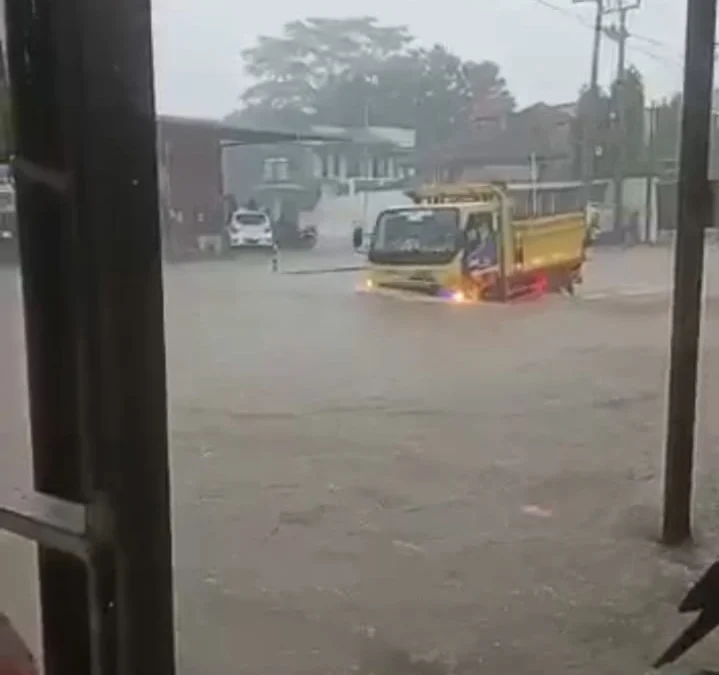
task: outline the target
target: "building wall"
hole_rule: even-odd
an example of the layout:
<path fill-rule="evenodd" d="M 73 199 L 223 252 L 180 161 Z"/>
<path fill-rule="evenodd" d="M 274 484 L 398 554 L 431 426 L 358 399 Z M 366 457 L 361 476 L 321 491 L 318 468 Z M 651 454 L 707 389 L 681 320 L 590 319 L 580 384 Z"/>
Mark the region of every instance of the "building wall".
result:
<path fill-rule="evenodd" d="M 406 170 L 403 160 L 407 154 L 393 146 L 383 145 L 365 147 L 354 145 L 327 144 L 326 146 L 315 148 L 312 152 L 313 156 L 312 165 L 314 177 L 318 179 L 344 181 L 354 178 L 397 178 L 404 177 Z"/>
<path fill-rule="evenodd" d="M 163 231 L 166 241 L 174 251 L 195 250 L 198 236 L 220 233 L 224 223 L 222 216 L 222 183 L 219 142 L 212 129 L 191 124 L 166 123 L 159 121 L 158 126 L 158 150 Z"/>
<path fill-rule="evenodd" d="M 531 166 L 528 158 L 525 164 L 467 164 L 457 171 L 449 175 L 449 179 L 453 182 L 485 182 L 494 181 L 517 182 L 531 182 Z M 571 168 L 571 159 L 559 159 L 546 162 L 541 162 L 538 167 L 538 180 L 544 182 L 553 182 L 568 181 L 573 179 Z"/>
<path fill-rule="evenodd" d="M 529 162 L 525 165 L 505 165 L 465 166 L 457 177 L 457 182 L 490 182 L 494 181 L 519 182 L 527 182 L 531 180 L 531 172 Z"/>
<path fill-rule="evenodd" d="M 678 212 L 678 185 L 675 180 L 658 182 L 657 187 L 658 217 L 658 227 L 660 231 L 671 231 L 676 229 Z M 712 187 L 714 195 L 714 216 L 711 223 L 706 224 L 709 227 L 719 227 L 719 182 L 712 180 Z"/>
<path fill-rule="evenodd" d="M 323 239 L 335 238 L 350 243 L 352 230 L 357 224 L 361 224 L 364 229 L 371 231 L 380 212 L 391 207 L 411 205 L 412 201 L 400 190 L 390 190 L 388 191 L 367 192 L 340 196 L 327 194 L 323 195 L 313 210 L 302 214 L 301 221 L 303 225 L 312 225 L 318 228 Z"/>

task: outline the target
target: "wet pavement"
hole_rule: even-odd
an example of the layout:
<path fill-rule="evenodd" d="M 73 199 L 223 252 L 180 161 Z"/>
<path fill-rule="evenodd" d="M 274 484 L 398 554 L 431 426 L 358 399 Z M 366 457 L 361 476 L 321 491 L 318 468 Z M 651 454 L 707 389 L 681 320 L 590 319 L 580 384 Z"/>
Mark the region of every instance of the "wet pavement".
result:
<path fill-rule="evenodd" d="M 165 272 L 179 645 L 183 673 L 345 673 L 373 661 L 372 671 L 385 675 L 380 639 L 402 650 L 457 662 L 457 673 L 642 672 L 683 622 L 672 608 L 686 587 L 717 551 L 717 487 L 719 420 L 710 414 L 719 394 L 719 281 L 712 278 L 719 252 L 709 251 L 707 316 L 703 345 L 696 516 L 699 547 L 669 554 L 655 543 L 659 521 L 669 323 L 670 251 L 658 249 L 596 251 L 578 297 L 550 297 L 504 306 L 460 306 L 356 293 L 360 273 L 272 274 L 264 256 L 168 266 Z M 22 345 L 16 270 L 0 267 L 0 432 L 2 481 L 29 481 Z M 0 585 L 0 603 L 31 639 L 35 635 L 33 604 L 27 600 L 33 573 L 29 548 L 0 534 L 0 553 L 8 576 Z M 354 266 L 359 260 L 336 244 L 282 257 L 282 271 Z M 711 639 L 692 658 L 698 665 L 717 663 L 719 638 Z"/>

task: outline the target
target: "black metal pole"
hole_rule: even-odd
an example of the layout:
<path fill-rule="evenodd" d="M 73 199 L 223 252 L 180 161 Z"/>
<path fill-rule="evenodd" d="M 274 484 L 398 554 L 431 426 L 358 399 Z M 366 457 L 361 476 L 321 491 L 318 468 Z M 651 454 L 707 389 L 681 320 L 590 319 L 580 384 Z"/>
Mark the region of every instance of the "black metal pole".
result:
<path fill-rule="evenodd" d="M 114 530 L 117 596 L 118 672 L 129 675 L 171 675 L 174 671 L 174 628 L 170 497 L 169 483 L 162 266 L 156 151 L 156 128 L 149 0 L 75 0 L 81 9 L 77 28 L 83 43 L 84 100 L 76 117 L 83 130 L 83 145 L 78 161 L 77 181 L 81 189 L 77 215 L 78 231 L 88 244 L 86 287 L 94 289 L 87 306 L 90 377 L 88 406 L 99 472 L 106 476 Z"/>
<path fill-rule="evenodd" d="M 76 380 L 77 358 L 72 311 L 73 307 L 71 213 L 66 196 L 46 185 L 18 173 L 16 181 L 19 240 L 22 271 L 34 482 L 36 490 L 72 501 L 86 502 L 87 486 L 83 480 L 81 431 L 77 423 L 80 417 Z M 67 166 L 62 107 L 56 96 L 62 65 L 52 47 L 54 26 L 53 2 L 5 1 L 10 88 L 13 111 L 15 152 L 24 164 L 48 168 L 61 174 Z M 87 573 L 82 563 L 54 550 L 39 546 L 38 554 L 44 669 L 45 675 L 89 675 L 91 671 Z"/>
<path fill-rule="evenodd" d="M 676 240 L 669 390 L 664 496 L 663 541 L 669 545 L 678 545 L 691 538 L 691 503 L 698 361 L 700 329 L 705 227 L 711 224 L 713 215 L 712 194 L 708 176 L 715 38 L 716 0 L 688 0 L 683 107 L 679 177 L 678 214 Z"/>
<path fill-rule="evenodd" d="M 622 6 L 619 10 L 619 25 L 617 34 L 618 50 L 618 60 L 615 90 L 614 111 L 616 116 L 615 131 L 615 146 L 616 150 L 613 183 L 614 187 L 614 213 L 613 217 L 615 232 L 621 232 L 623 241 L 625 237 L 625 228 L 626 220 L 624 212 L 624 186 L 626 155 L 626 45 L 629 34 L 627 28 L 627 15 L 630 8 Z"/>
<path fill-rule="evenodd" d="M 582 152 L 582 171 L 584 198 L 584 204 L 585 208 L 592 202 L 592 188 L 595 172 L 599 98 L 599 88 L 598 84 L 601 43 L 603 32 L 604 0 L 595 0 L 596 6 L 593 43 L 590 76 L 590 108 L 586 127 L 584 133 Z"/>
<path fill-rule="evenodd" d="M 17 153 L 15 165 L 26 329 L 35 486 L 38 490 L 89 506 L 92 551 L 89 571 L 59 552 L 40 549 L 40 579 L 46 675 L 74 674 L 170 675 L 174 674 L 174 629 L 162 283 L 149 0 L 65 0 L 6 0 L 10 73 Z"/>
<path fill-rule="evenodd" d="M 647 152 L 647 174 L 645 190 L 645 216 L 643 241 L 646 243 L 654 243 L 652 233 L 653 211 L 655 187 L 656 162 L 655 151 L 657 120 L 657 104 L 653 103 L 649 109 L 649 134 Z"/>

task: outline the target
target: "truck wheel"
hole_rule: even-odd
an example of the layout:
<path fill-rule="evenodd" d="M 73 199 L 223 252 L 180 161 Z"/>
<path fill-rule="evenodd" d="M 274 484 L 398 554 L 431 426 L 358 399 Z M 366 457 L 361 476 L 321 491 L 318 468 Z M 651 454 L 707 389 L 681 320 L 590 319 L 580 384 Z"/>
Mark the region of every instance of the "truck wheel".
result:
<path fill-rule="evenodd" d="M 474 303 L 482 301 L 482 292 L 480 287 L 477 283 L 473 282 L 465 285 L 463 292 L 467 300 Z"/>

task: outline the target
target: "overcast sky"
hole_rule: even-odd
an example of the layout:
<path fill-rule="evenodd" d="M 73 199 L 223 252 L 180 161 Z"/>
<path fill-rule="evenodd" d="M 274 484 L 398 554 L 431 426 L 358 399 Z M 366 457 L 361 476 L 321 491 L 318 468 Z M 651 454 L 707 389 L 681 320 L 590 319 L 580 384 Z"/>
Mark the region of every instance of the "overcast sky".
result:
<path fill-rule="evenodd" d="M 315 16 L 373 15 L 386 24 L 406 24 L 422 44 L 442 43 L 465 59 L 496 61 L 522 106 L 540 100 L 553 103 L 575 100 L 579 88 L 588 78 L 592 33 L 593 3 L 573 4 L 572 0 L 446 0 L 426 2 L 415 0 L 367 0 L 355 4 L 357 11 L 347 9 L 348 4 L 332 0 L 261 0 L 254 2 L 235 0 L 153 0 L 157 103 L 161 113 L 218 118 L 238 107 L 238 95 L 249 82 L 242 69 L 240 50 L 252 46 L 259 34 L 277 35 L 286 21 Z M 642 0 L 642 6 L 630 15 L 629 30 L 636 35 L 629 42 L 628 61 L 644 73 L 649 99 L 660 98 L 681 88 L 685 0 Z M 609 83 L 616 65 L 616 46 L 609 39 L 603 41 L 601 83 Z M 544 5 L 545 1 L 563 11 Z"/>

